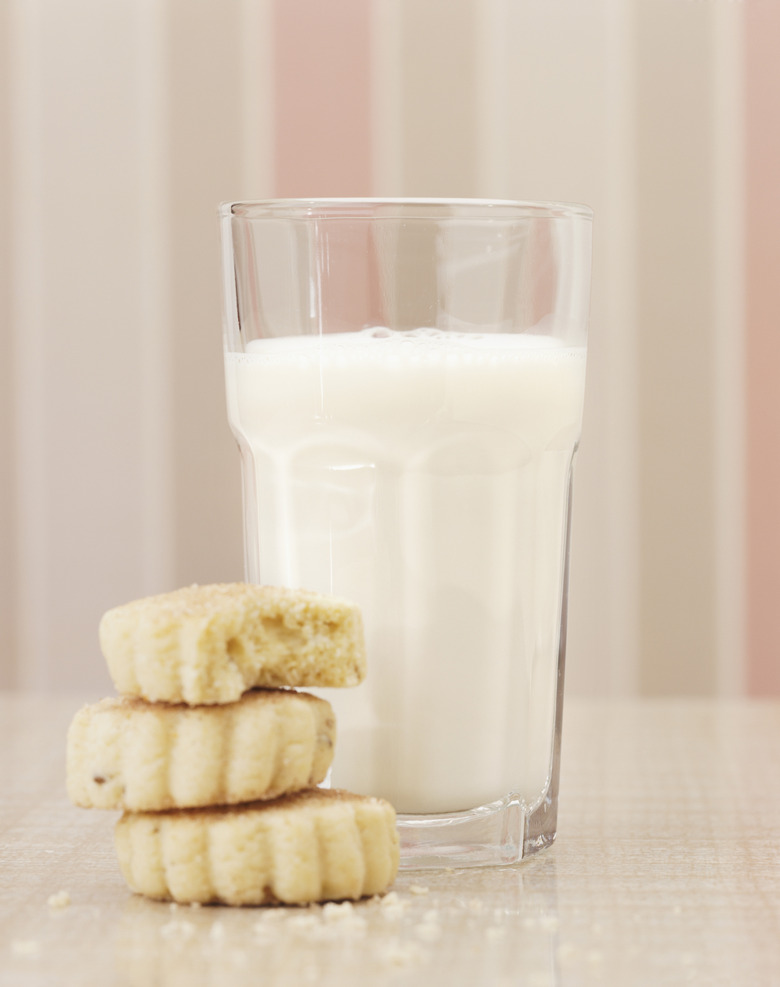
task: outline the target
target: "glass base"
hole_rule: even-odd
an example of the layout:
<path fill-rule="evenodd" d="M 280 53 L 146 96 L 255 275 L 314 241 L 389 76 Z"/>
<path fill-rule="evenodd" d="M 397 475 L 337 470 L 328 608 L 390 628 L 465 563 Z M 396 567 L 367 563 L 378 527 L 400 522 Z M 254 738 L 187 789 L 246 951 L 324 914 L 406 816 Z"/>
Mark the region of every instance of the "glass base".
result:
<path fill-rule="evenodd" d="M 515 793 L 500 800 L 468 811 L 428 815 L 398 815 L 397 820 L 401 843 L 400 869 L 404 870 L 476 867 L 514 864 L 552 844 L 555 838 L 557 821 L 557 786 L 552 786 L 541 802 L 529 809 Z"/>

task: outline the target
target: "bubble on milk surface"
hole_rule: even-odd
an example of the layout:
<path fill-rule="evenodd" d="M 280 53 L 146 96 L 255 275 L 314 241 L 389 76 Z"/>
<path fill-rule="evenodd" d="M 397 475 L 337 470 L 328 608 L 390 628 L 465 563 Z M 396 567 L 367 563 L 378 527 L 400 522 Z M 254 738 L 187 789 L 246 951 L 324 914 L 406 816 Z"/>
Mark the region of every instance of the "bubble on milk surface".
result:
<path fill-rule="evenodd" d="M 516 356 L 520 358 L 530 350 L 551 354 L 563 354 L 566 350 L 565 343 L 553 336 L 536 332 L 502 332 L 422 327 L 398 330 L 383 326 L 373 326 L 352 332 L 316 333 L 262 338 L 249 341 L 243 354 L 232 354 L 238 363 L 243 362 L 243 357 L 250 360 L 273 361 L 281 359 L 305 366 L 319 362 L 321 354 L 326 347 L 329 359 L 337 359 L 342 354 L 351 359 L 384 359 L 388 356 L 439 357 L 444 352 L 450 357 L 469 360 L 469 355 L 489 354 L 504 360 Z"/>
<path fill-rule="evenodd" d="M 385 326 L 377 326 L 364 329 L 355 334 L 366 339 L 391 340 L 407 345 L 411 345 L 423 343 L 441 343 L 453 341 L 468 342 L 484 338 L 484 334 L 480 333 L 445 330 L 432 327 L 418 327 L 413 329 L 395 330 Z"/>

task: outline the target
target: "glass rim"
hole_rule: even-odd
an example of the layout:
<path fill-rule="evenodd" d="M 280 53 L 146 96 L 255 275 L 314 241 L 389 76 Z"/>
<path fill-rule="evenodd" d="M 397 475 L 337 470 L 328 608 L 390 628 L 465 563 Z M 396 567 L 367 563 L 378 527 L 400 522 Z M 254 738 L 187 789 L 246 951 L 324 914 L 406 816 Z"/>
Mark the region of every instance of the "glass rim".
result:
<path fill-rule="evenodd" d="M 326 215 L 330 218 L 383 218 L 379 210 L 388 210 L 384 218 L 389 218 L 396 208 L 400 216 L 404 212 L 427 208 L 438 213 L 439 218 L 455 218 L 482 221 L 493 219 L 548 219 L 577 218 L 588 221 L 593 219 L 593 209 L 585 204 L 564 201 L 493 199 L 488 198 L 388 197 L 315 197 L 311 198 L 273 198 L 222 202 L 219 207 L 219 216 L 224 219 L 236 218 L 251 219 L 278 217 L 305 219 Z"/>

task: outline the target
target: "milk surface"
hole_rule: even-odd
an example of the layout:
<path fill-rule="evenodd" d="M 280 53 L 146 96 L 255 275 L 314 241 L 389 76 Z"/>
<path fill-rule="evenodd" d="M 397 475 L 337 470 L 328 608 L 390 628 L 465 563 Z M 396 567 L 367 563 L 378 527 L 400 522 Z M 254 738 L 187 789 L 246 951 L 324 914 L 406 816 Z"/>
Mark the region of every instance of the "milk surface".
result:
<path fill-rule="evenodd" d="M 586 352 L 542 335 L 447 333 L 427 328 L 404 333 L 373 329 L 350 334 L 253 341 L 245 353 L 226 355 L 229 420 L 242 450 L 247 529 L 247 577 L 256 582 L 309 588 L 354 599 L 362 608 L 367 635 L 368 678 L 359 688 L 326 692 L 337 713 L 338 738 L 333 785 L 388 798 L 400 813 L 422 813 L 466 810 L 517 792 L 530 807 L 544 795 L 551 761 L 571 461 L 580 434 Z"/>

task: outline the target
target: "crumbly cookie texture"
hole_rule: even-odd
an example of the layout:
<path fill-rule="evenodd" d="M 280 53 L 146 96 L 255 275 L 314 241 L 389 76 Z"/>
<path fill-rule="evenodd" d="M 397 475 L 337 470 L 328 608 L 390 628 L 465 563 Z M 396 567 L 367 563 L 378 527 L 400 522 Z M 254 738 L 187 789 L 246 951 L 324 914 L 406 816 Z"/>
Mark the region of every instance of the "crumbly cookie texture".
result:
<path fill-rule="evenodd" d="M 87 808 L 143 810 L 149 811 L 273 799 L 281 795 L 317 785 L 324 779 L 333 758 L 336 730 L 334 714 L 329 702 L 305 693 L 283 690 L 252 690 L 235 703 L 212 706 L 169 705 L 128 698 L 111 698 L 82 708 L 75 716 L 67 736 L 67 780 L 69 797 L 74 804 Z"/>
<path fill-rule="evenodd" d="M 121 870 L 130 888 L 149 897 L 183 903 L 222 903 L 231 905 L 304 904 L 321 901 L 355 899 L 385 891 L 396 877 L 399 859 L 399 842 L 393 807 L 383 800 L 332 790 L 308 790 L 267 803 L 253 803 L 236 807 L 170 811 L 162 813 L 125 813 L 116 826 L 116 842 Z"/>
<path fill-rule="evenodd" d="M 365 676 L 365 647 L 361 614 L 355 603 L 307 591 L 246 584 L 216 584 L 187 587 L 170 593 L 131 602 L 108 611 L 101 620 L 99 632 L 101 646 L 118 693 L 158 702 L 212 704 L 233 702 L 252 687 L 345 687 L 358 685 Z"/>

